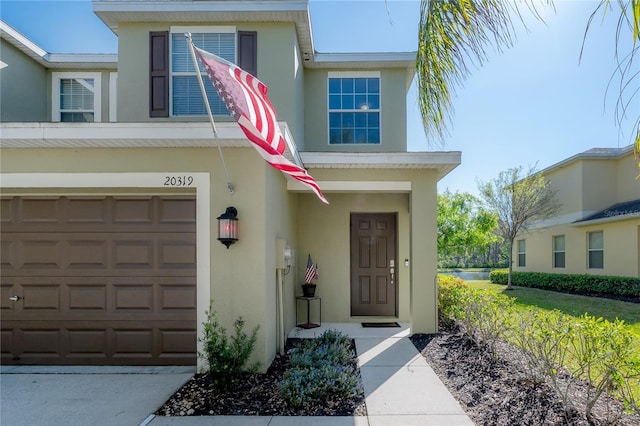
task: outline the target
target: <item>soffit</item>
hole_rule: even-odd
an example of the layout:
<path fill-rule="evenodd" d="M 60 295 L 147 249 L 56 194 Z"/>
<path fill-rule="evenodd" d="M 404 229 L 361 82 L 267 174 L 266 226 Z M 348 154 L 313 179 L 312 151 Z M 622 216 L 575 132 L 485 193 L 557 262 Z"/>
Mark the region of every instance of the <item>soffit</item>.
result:
<path fill-rule="evenodd" d="M 214 138 L 210 122 L 174 123 L 170 122 L 154 123 L 40 123 L 0 123 L 0 149 L 21 148 L 169 148 L 220 147 L 248 148 L 252 146 L 236 122 L 216 122 L 218 138 Z M 295 145 L 285 122 L 280 124 L 281 131 L 288 143 L 284 154 L 290 161 L 299 162 Z"/>
<path fill-rule="evenodd" d="M 408 152 L 386 153 L 359 153 L 325 152 L 299 152 L 302 161 L 307 168 L 336 169 L 411 169 L 415 170 L 426 169 L 432 169 L 437 171 L 438 180 L 444 177 L 461 163 L 461 151 L 442 151 L 438 152 Z"/>

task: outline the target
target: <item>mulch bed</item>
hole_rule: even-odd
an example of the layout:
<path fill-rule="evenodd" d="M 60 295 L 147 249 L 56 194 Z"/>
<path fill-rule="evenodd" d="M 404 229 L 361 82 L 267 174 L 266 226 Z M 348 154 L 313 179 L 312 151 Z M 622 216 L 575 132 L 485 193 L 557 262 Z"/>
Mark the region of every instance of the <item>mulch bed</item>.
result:
<path fill-rule="evenodd" d="M 526 377 L 524 361 L 517 351 L 505 344 L 498 346 L 498 358 L 493 357 L 455 329 L 435 335 L 417 334 L 410 337 L 416 347 L 476 425 L 498 426 L 527 425 L 535 426 L 552 425 L 585 426 L 617 425 L 622 426 L 640 426 L 640 416 L 625 414 L 617 419 L 615 413 L 620 413 L 620 403 L 612 398 L 605 398 L 597 407 L 589 421 L 577 412 L 565 414 L 562 403 L 551 387 L 546 384 L 536 383 Z M 212 388 L 206 374 L 197 374 L 171 397 L 155 414 L 163 416 L 247 415 L 282 416 L 363 416 L 367 414 L 363 394 L 351 400 L 325 400 L 314 403 L 303 409 L 291 408 L 280 396 L 277 384 L 290 365 L 286 355 L 276 357 L 266 374 L 244 374 L 235 387 L 227 392 Z M 586 388 L 584 384 L 577 387 L 573 397 L 579 403 Z M 287 343 L 287 350 L 297 344 L 299 339 L 290 339 Z M 355 345 L 351 346 L 355 357 Z"/>
<path fill-rule="evenodd" d="M 640 415 L 621 414 L 621 402 L 609 397 L 603 399 L 598 403 L 591 418 L 587 419 L 576 411 L 566 414 L 561 400 L 552 387 L 545 383 L 537 383 L 527 378 L 525 361 L 518 351 L 505 344 L 498 344 L 497 358 L 478 346 L 464 335 L 454 330 L 436 335 L 418 334 L 409 337 L 416 347 L 476 425 L 508 426 L 517 425 L 557 425 L 584 426 L 616 425 L 635 426 L 640 425 Z M 587 385 L 583 383 L 576 383 L 572 397 L 578 407 L 583 403 Z"/>
<path fill-rule="evenodd" d="M 279 393 L 278 384 L 286 371 L 290 368 L 289 358 L 287 354 L 283 356 L 277 355 L 275 359 L 265 374 L 243 374 L 232 388 L 226 391 L 212 387 L 208 374 L 197 374 L 177 391 L 165 404 L 156 411 L 155 415 L 170 416 L 236 415 L 283 416 L 366 416 L 366 408 L 364 400 L 364 392 L 360 391 L 360 396 L 350 399 L 336 399 L 329 398 L 310 404 L 304 408 L 296 408 L 289 406 Z M 298 344 L 300 339 L 288 339 L 285 353 Z M 356 358 L 355 345 L 352 341 L 352 357 Z"/>

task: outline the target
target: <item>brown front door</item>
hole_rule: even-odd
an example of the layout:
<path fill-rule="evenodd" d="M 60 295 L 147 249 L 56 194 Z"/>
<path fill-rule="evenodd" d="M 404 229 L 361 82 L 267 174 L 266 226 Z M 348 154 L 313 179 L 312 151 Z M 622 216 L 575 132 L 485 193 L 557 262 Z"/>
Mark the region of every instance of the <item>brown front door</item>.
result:
<path fill-rule="evenodd" d="M 396 298 L 397 290 L 395 273 L 396 269 L 396 214 L 378 213 L 380 214 L 351 214 L 351 316 L 396 316 Z"/>

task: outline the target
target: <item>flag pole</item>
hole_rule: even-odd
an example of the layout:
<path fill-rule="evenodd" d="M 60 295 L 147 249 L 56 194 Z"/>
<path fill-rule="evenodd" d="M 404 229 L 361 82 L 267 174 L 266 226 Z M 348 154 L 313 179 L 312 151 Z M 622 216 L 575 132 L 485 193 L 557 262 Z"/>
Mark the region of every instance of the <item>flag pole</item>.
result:
<path fill-rule="evenodd" d="M 200 74 L 198 62 L 195 53 L 190 32 L 185 32 L 185 36 L 187 40 L 192 60 L 203 98 L 204 103 L 215 139 L 218 139 L 217 130 L 209 104 L 201 74 Z M 234 194 L 234 187 L 230 180 L 228 172 L 220 144 L 216 142 L 227 182 L 227 187 L 230 193 Z"/>

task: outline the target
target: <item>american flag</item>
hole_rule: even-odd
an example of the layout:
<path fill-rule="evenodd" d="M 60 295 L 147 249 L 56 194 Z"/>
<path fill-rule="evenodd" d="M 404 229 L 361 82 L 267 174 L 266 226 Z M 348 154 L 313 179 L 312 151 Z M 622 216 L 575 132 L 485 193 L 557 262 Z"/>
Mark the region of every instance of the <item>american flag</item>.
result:
<path fill-rule="evenodd" d="M 306 170 L 290 161 L 283 155 L 286 143 L 278 125 L 275 110 L 267 96 L 268 87 L 255 77 L 235 65 L 218 56 L 193 46 L 196 54 L 221 98 L 224 102 L 229 112 L 236 120 L 248 139 L 252 142 L 254 147 L 265 160 L 269 164 L 294 178 L 313 190 L 324 203 L 328 204 L 314 178 L 310 176 Z"/>
<path fill-rule="evenodd" d="M 305 274 L 305 283 L 311 283 L 317 276 L 317 265 L 314 265 L 311 257 L 309 253 L 308 257 L 307 268 Z"/>

